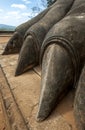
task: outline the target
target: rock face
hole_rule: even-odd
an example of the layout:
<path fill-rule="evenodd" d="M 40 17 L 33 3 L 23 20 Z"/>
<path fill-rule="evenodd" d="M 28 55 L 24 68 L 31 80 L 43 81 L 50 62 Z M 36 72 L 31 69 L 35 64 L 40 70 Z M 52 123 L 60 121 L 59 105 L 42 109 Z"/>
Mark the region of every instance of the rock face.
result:
<path fill-rule="evenodd" d="M 84 110 L 85 101 L 84 94 L 85 96 L 84 85 L 84 81 L 83 83 L 85 72 L 85 68 L 83 71 L 81 77 L 80 73 L 85 63 L 85 1 L 83 0 L 57 0 L 54 5 L 50 7 L 51 8 L 46 10 L 48 10 L 41 19 L 37 21 L 31 26 L 28 29 L 25 34 L 23 45 L 21 49 L 15 74 L 16 76 L 21 74 L 29 69 L 33 68 L 35 66 L 39 63 L 39 57 L 40 57 L 42 69 L 41 87 L 41 91 L 39 105 L 37 116 L 37 121 L 42 121 L 46 119 L 48 117 L 55 107 L 67 92 L 73 87 L 77 88 L 77 85 L 80 76 L 80 79 L 78 86 L 78 89 L 76 93 L 74 107 L 76 120 L 79 128 L 79 130 L 84 130 L 85 128 L 85 108 Z M 19 37 L 19 41 L 21 44 L 20 39 L 21 41 L 20 35 Z M 14 34 L 18 35 L 17 33 Z"/>

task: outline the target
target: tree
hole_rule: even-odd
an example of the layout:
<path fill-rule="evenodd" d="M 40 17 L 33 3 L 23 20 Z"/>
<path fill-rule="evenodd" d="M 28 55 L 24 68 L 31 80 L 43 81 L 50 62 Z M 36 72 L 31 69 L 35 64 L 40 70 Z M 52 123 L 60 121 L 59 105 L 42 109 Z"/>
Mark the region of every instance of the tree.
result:
<path fill-rule="evenodd" d="M 42 5 L 45 9 L 47 6 L 47 0 L 41 0 L 42 4 Z"/>
<path fill-rule="evenodd" d="M 57 0 L 41 0 L 42 2 L 42 4 L 45 8 L 50 6 Z"/>
<path fill-rule="evenodd" d="M 52 5 L 56 0 L 47 0 L 47 5 L 48 7 Z"/>

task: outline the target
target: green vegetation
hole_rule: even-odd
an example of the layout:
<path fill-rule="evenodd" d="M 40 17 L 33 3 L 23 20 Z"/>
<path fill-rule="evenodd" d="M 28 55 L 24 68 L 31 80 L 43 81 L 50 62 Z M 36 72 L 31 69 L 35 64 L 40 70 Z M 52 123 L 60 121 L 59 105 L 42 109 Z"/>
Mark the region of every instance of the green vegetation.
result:
<path fill-rule="evenodd" d="M 4 24 L 0 24 L 0 31 L 14 31 L 15 30 L 15 26 L 6 25 Z"/>

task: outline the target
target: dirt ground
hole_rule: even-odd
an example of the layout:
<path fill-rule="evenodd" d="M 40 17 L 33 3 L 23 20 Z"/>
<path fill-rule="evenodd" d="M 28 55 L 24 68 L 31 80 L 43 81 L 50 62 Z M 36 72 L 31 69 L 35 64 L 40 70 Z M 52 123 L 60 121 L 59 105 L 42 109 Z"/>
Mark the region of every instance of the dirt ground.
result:
<path fill-rule="evenodd" d="M 0 130 L 7 130 L 6 120 L 5 111 L 3 105 L 1 94 L 0 95 Z M 0 44 L 6 43 L 9 39 L 11 35 L 9 34 L 7 34 L 3 35 L 5 34 L 0 34 Z M 1 77 L 0 79 L 0 84 L 2 82 Z M 2 74 L 0 72 L 0 78 L 1 76 L 2 78 Z M 1 86 L 0 85 L 0 87 L 1 87 Z"/>
<path fill-rule="evenodd" d="M 13 56 L 0 57 L 1 61 L 0 65 L 1 64 L 9 82 L 11 86 L 12 94 L 14 94 L 14 96 L 20 109 L 24 119 L 25 119 L 27 127 L 29 127 L 30 130 L 77 130 L 74 117 L 73 110 L 74 94 L 74 90 L 71 91 L 61 102 L 57 107 L 53 113 L 50 117 L 50 118 L 43 122 L 39 124 L 40 123 L 36 123 L 35 118 L 36 113 L 37 109 L 38 101 L 39 97 L 38 97 L 40 89 L 40 78 L 41 71 L 39 67 L 33 69 L 32 71 L 28 72 L 25 74 L 16 78 L 13 76 L 14 72 L 14 70 L 16 63 L 14 62 L 14 58 L 16 61 L 17 57 L 18 56 L 15 56 L 11 55 Z M 1 94 L 0 97 L 0 130 L 7 130 L 7 119 L 5 115 L 6 115 L 5 111 L 3 107 L 4 106 L 3 104 Z M 10 37 L 11 35 L 6 34 L 4 35 L 0 35 L 0 47 L 2 47 L 2 44 L 6 43 Z M 12 121 L 14 121 L 14 122 L 12 122 L 14 126 L 14 123 L 18 119 Z M 2 73 L 0 73 L 0 77 L 2 77 Z M 24 82 L 25 79 L 27 79 L 27 82 Z M 2 82 L 1 80 L 2 78 L 0 79 L 0 83 Z M 22 121 L 20 119 L 20 117 L 18 121 Z M 34 89 L 33 87 L 34 85 Z M 28 93 L 29 91 L 29 95 Z M 24 128 L 23 130 L 25 130 Z M 5 93 L 4 94 L 5 96 Z M 13 110 L 12 111 L 13 113 Z"/>
<path fill-rule="evenodd" d="M 6 130 L 6 129 L 5 116 L 3 110 L 1 99 L 1 96 L 0 98 L 0 130 Z"/>

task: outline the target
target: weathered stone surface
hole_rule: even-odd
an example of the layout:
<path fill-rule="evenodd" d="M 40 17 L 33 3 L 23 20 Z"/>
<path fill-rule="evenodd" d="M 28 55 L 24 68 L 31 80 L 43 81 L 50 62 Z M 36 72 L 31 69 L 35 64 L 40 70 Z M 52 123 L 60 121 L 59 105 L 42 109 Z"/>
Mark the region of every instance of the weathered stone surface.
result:
<path fill-rule="evenodd" d="M 2 104 L 1 93 L 0 95 L 0 130 L 4 130 L 7 129 L 6 120 L 5 115 Z"/>
<path fill-rule="evenodd" d="M 62 20 L 69 11 L 71 8 L 73 4 L 74 0 L 68 0 L 70 1 L 66 0 L 67 1 L 61 0 L 57 0 L 54 4 L 54 5 L 47 13 L 44 17 L 31 27 L 28 29 L 25 35 L 26 35 L 24 40 L 23 45 L 20 52 L 17 66 L 16 70 L 16 74 L 15 74 L 16 76 L 22 74 L 22 73 L 27 71 L 27 70 L 31 69 L 35 66 L 39 64 L 39 59 L 41 47 L 44 39 L 49 30 L 53 27 L 52 26 Z M 56 14 L 56 18 L 55 16 L 54 14 Z"/>
<path fill-rule="evenodd" d="M 66 94 L 70 89 L 72 86 L 73 82 L 73 78 L 72 63 L 69 57 L 67 52 L 64 48 L 59 46 L 60 45 L 53 44 L 49 46 L 46 50 L 44 54 L 43 60 L 42 63 L 42 71 L 41 88 L 40 99 L 39 103 L 39 107 L 37 115 L 37 120 L 41 121 L 47 118 L 51 113 L 55 107 L 61 100 Z M 64 69 L 61 67 L 64 66 Z M 66 60 L 67 62 L 64 61 Z"/>
<path fill-rule="evenodd" d="M 32 112 L 32 114 L 29 120 L 29 124 L 31 125 L 31 129 L 34 130 L 72 130 L 72 128 L 66 121 L 59 113 L 55 111 L 53 114 L 53 115 L 50 116 L 49 119 L 46 120 L 40 123 L 36 122 L 35 118 L 36 112 L 38 107 L 36 106 L 35 106 Z"/>
<path fill-rule="evenodd" d="M 2 99 L 3 104 L 5 111 L 7 120 L 6 118 L 7 125 L 6 123 L 7 127 L 6 129 L 9 130 L 16 130 L 14 129 L 20 130 L 24 130 L 22 129 L 26 130 L 30 130 L 28 129 L 30 128 L 25 125 L 26 124 L 23 117 L 21 112 L 18 106 L 17 105 L 17 104 L 14 97 L 13 96 L 12 92 L 10 88 L 10 86 L 7 79 L 6 80 L 5 73 L 3 71 L 3 69 L 0 65 L 0 80 L 1 78 L 0 83 L 0 91 Z"/>
<path fill-rule="evenodd" d="M 81 130 L 85 130 L 85 64 L 84 67 L 83 67 L 81 75 L 79 80 L 78 87 L 76 93 L 74 107 L 75 116 L 78 129 Z"/>
<path fill-rule="evenodd" d="M 57 106 L 55 110 L 49 118 L 45 121 L 41 123 L 37 123 L 35 119 L 37 110 L 38 109 L 38 105 L 40 89 L 40 82 L 41 76 L 40 78 L 39 74 L 37 76 L 37 73 L 40 73 L 41 73 L 40 70 L 41 72 L 40 68 L 34 68 L 35 71 L 36 69 L 36 74 L 33 70 L 28 72 L 23 75 L 18 77 L 14 77 L 14 73 L 16 65 L 17 64 L 10 65 L 10 63 L 15 62 L 13 61 L 17 62 L 17 55 L 13 55 L 9 56 L 9 58 L 6 56 L 0 56 L 0 58 L 5 59 L 4 61 L 3 59 L 3 64 L 1 63 L 3 67 L 3 69 L 9 82 L 11 89 L 18 105 L 18 106 L 22 113 L 24 118 L 27 123 L 27 124 L 30 128 L 30 130 L 44 130 L 42 129 L 49 130 L 57 130 L 55 129 L 62 130 L 77 130 L 75 126 L 74 118 L 73 114 L 73 110 L 72 106 L 73 102 L 73 94 L 68 94 L 68 96 Z M 6 66 L 3 65 L 6 64 Z M 7 59 L 7 63 L 6 61 Z"/>
<path fill-rule="evenodd" d="M 41 50 L 42 71 L 42 80 L 41 93 L 39 106 L 38 115 L 38 119 L 41 120 L 45 119 L 51 112 L 52 111 L 55 104 L 58 103 L 59 99 L 65 92 L 69 87 L 71 84 L 71 88 L 74 87 L 76 88 L 76 84 L 77 84 L 80 73 L 80 69 L 81 70 L 83 65 L 85 62 L 85 28 L 84 30 L 85 24 L 85 15 L 84 17 L 85 9 L 85 2 L 83 5 L 81 0 L 79 3 L 80 4 L 78 7 L 71 9 L 67 16 L 63 18 L 60 22 L 55 24 L 48 33 L 43 43 Z M 52 50 L 53 46 L 55 48 Z M 78 2 L 78 1 L 74 1 L 77 2 Z"/>

